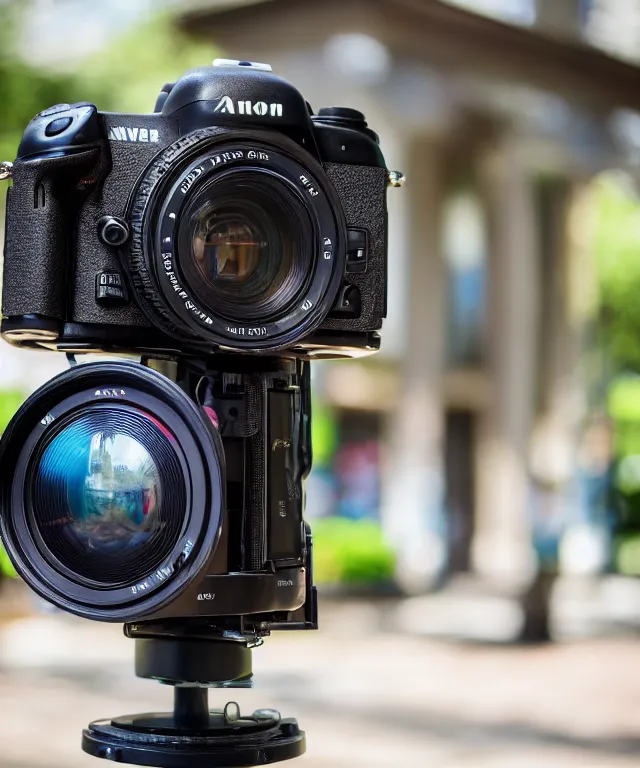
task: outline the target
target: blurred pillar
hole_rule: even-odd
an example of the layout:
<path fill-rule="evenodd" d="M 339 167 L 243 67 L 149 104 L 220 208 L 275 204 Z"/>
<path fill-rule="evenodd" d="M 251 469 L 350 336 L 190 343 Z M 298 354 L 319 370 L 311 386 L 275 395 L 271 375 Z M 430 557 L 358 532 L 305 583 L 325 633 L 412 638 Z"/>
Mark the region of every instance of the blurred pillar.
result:
<path fill-rule="evenodd" d="M 584 395 L 579 363 L 582 336 L 593 296 L 593 270 L 582 234 L 590 230 L 580 203 L 580 183 L 557 176 L 538 183 L 541 307 L 538 389 L 536 419 L 531 439 L 530 469 L 533 486 L 531 515 L 532 523 L 532 539 L 537 559 L 537 573 L 522 596 L 524 620 L 520 639 L 539 642 L 551 639 L 550 608 L 554 585 L 561 566 L 561 553 L 564 549 L 579 567 L 592 567 L 594 560 L 602 563 L 608 554 L 600 529 L 583 525 L 577 470 L 577 449 L 584 406 Z"/>
<path fill-rule="evenodd" d="M 556 500 L 555 509 L 550 511 L 556 532 L 567 524 L 572 513 L 567 492 L 575 477 L 576 452 L 580 422 L 583 412 L 583 395 L 579 369 L 580 342 L 583 329 L 582 313 L 579 307 L 581 287 L 588 269 L 583 253 L 577 249 L 569 231 L 575 195 L 568 179 L 557 178 L 549 181 L 542 187 L 541 218 L 545 232 L 542 241 L 541 255 L 543 296 L 542 304 L 539 386 L 537 417 L 532 437 L 531 456 L 531 473 L 537 484 Z M 575 263 L 577 256 L 581 264 Z"/>
<path fill-rule="evenodd" d="M 529 494 L 528 459 L 530 433 L 533 419 L 537 369 L 538 285 L 535 210 L 530 180 L 514 139 L 507 135 L 487 160 L 484 171 L 492 223 L 493 244 L 489 272 L 489 334 L 488 371 L 492 389 L 491 401 L 480 420 L 477 459 L 477 501 L 475 535 L 472 547 L 472 560 L 475 570 L 485 576 L 512 584 L 525 581 L 531 575 L 534 565 L 528 512 Z"/>
<path fill-rule="evenodd" d="M 601 382 L 591 382 L 587 379 L 589 366 L 583 365 L 596 350 L 585 348 L 585 342 L 594 342 L 587 333 L 597 307 L 597 281 L 592 250 L 593 244 L 594 211 L 588 182 L 583 179 L 565 183 L 553 205 L 558 237 L 552 301 L 552 326 L 544 350 L 547 355 L 543 385 L 543 405 L 539 422 L 551 428 L 549 444 L 533 461 L 534 472 L 553 481 L 557 488 L 561 542 L 558 560 L 563 571 L 575 574 L 590 574 L 599 572 L 608 565 L 610 555 L 607 505 L 591 507 L 585 484 L 597 478 L 603 479 L 608 472 L 611 456 L 605 427 L 589 431 L 586 441 L 582 440 L 589 395 L 588 387 Z"/>
<path fill-rule="evenodd" d="M 444 269 L 441 255 L 440 228 L 445 162 L 442 144 L 426 137 L 408 142 L 404 164 L 408 180 L 405 190 L 409 252 L 406 318 L 406 351 L 401 362 L 401 383 L 397 404 L 388 424 L 387 451 L 382 496 L 382 520 L 387 537 L 398 553 L 397 583 L 407 592 L 420 592 L 432 585 L 446 565 L 446 537 L 443 524 L 444 516 L 443 454 L 442 450 L 443 416 L 441 392 L 444 333 Z M 389 243 L 389 264 L 393 270 L 394 243 Z"/>

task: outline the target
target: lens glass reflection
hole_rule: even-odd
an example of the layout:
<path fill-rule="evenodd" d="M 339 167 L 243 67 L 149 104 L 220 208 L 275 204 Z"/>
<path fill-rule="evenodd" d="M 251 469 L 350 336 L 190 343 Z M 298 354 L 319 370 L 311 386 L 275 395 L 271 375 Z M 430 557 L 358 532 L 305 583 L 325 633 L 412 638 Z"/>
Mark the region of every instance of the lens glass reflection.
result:
<path fill-rule="evenodd" d="M 261 261 L 261 253 L 266 249 L 267 243 L 263 236 L 251 224 L 231 216 L 226 219 L 222 218 L 213 211 L 204 211 L 200 213 L 193 244 L 194 252 L 198 266 L 204 278 L 210 282 L 244 284 L 254 276 Z M 265 265 L 269 260 L 265 257 L 262 261 Z"/>
<path fill-rule="evenodd" d="M 139 579 L 159 565 L 177 539 L 184 512 L 184 483 L 177 458 L 170 444 L 174 439 L 170 432 L 151 416 L 140 411 L 103 410 L 85 413 L 59 430 L 46 446 L 34 470 L 32 509 L 35 524 L 46 546 L 62 565 L 85 578 L 103 582 Z"/>
<path fill-rule="evenodd" d="M 185 214 L 180 264 L 190 286 L 204 307 L 218 315 L 243 322 L 251 320 L 265 322 L 276 319 L 297 301 L 311 274 L 313 263 L 313 229 L 307 209 L 285 182 L 267 173 L 243 171 L 230 173 L 198 191 Z"/>
<path fill-rule="evenodd" d="M 161 488 L 157 466 L 146 449 L 135 439 L 128 435 L 99 432 L 78 441 L 75 427 L 70 427 L 49 446 L 43 457 L 43 472 L 64 456 L 66 444 L 73 443 L 76 450 L 73 461 L 67 461 L 69 476 L 68 518 L 62 520 L 66 536 L 80 541 L 88 550 L 111 553 L 142 547 L 158 527 L 158 504 Z"/>

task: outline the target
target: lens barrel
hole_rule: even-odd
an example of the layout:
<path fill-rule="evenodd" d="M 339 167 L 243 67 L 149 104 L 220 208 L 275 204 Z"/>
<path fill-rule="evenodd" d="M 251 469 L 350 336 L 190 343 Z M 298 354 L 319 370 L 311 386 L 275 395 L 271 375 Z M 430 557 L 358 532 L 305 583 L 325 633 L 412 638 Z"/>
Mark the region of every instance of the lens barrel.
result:
<path fill-rule="evenodd" d="M 130 274 L 142 308 L 153 323 L 177 338 L 211 344 L 217 348 L 267 351 L 292 346 L 317 328 L 327 316 L 335 300 L 344 270 L 346 227 L 339 198 L 320 164 L 304 149 L 282 136 L 257 132 L 242 133 L 212 128 L 195 131 L 166 150 L 146 169 L 133 196 L 129 215 L 133 227 L 128 262 Z"/>
<path fill-rule="evenodd" d="M 62 608 L 89 618 L 117 621 L 139 620 L 156 612 L 178 596 L 208 563 L 218 541 L 224 506 L 224 464 L 221 441 L 205 413 L 171 380 L 141 365 L 124 361 L 81 364 L 58 376 L 36 391 L 13 417 L 0 443 L 0 530 L 3 541 L 19 573 L 40 595 Z"/>

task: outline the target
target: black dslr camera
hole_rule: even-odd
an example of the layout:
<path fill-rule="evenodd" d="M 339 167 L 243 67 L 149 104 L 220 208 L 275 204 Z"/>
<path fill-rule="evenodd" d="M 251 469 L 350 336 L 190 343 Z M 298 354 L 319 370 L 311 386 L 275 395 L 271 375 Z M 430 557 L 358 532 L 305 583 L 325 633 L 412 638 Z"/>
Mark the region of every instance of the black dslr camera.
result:
<path fill-rule="evenodd" d="M 312 576 L 312 533 L 303 518 L 304 480 L 311 466 L 309 358 L 360 355 L 377 350 L 386 294 L 386 186 L 402 184 L 401 174 L 387 171 L 376 138 L 359 112 L 339 107 L 313 113 L 300 94 L 265 65 L 226 61 L 192 71 L 162 90 L 153 115 L 100 114 L 93 104 L 58 105 L 42 112 L 27 125 L 15 164 L 0 165 L 0 177 L 12 177 L 7 206 L 2 305 L 2 335 L 14 344 L 66 351 L 72 366 L 33 394 L 16 413 L 0 442 L 0 534 L 17 570 L 37 593 L 61 608 L 87 618 L 125 623 L 125 633 L 136 641 L 136 674 L 175 686 L 174 711 L 95 722 L 84 732 L 84 750 L 119 762 L 164 766 L 249 766 L 294 757 L 304 751 L 304 733 L 270 709 L 242 718 L 236 705 L 209 711 L 206 688 L 247 685 L 251 677 L 251 649 L 274 629 L 316 629 L 317 603 Z M 80 352 L 122 352 L 140 359 L 78 363 Z"/>
<path fill-rule="evenodd" d="M 122 348 L 209 353 L 220 349 L 348 356 L 378 349 L 378 334 L 386 309 L 386 188 L 390 179 L 376 137 L 359 111 L 328 107 L 315 116 L 299 92 L 265 67 L 222 60 L 217 66 L 195 69 L 162 90 L 153 114 L 130 115 L 99 112 L 93 104 L 58 105 L 40 113 L 27 125 L 12 172 L 14 183 L 8 198 L 1 330 L 6 340 L 67 350 Z"/>
<path fill-rule="evenodd" d="M 309 363 L 303 360 L 271 359 L 252 366 L 242 359 L 217 359 L 174 364 L 159 361 L 82 363 L 55 377 L 30 397 L 14 416 L 0 443 L 2 537 L 21 575 L 41 596 L 66 610 L 91 619 L 134 623 L 139 628 L 127 627 L 128 634 L 157 632 L 187 618 L 194 627 L 203 617 L 213 634 L 234 630 L 246 638 L 262 637 L 275 627 L 316 628 L 317 620 L 316 595 L 311 583 L 311 534 L 303 519 L 303 481 L 311 465 Z"/>

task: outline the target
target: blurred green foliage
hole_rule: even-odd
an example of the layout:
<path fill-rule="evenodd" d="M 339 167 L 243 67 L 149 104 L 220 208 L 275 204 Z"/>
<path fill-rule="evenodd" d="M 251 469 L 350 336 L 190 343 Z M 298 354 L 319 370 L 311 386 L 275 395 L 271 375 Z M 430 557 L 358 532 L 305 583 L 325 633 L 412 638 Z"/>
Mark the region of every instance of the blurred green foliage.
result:
<path fill-rule="evenodd" d="M 0 392 L 0 434 L 4 431 L 9 421 L 24 399 L 24 393 L 17 390 L 4 390 Z M 0 545 L 0 575 L 4 574 L 15 578 L 16 574 L 10 562 L 8 557 Z"/>
<path fill-rule="evenodd" d="M 614 557 L 616 570 L 620 573 L 629 576 L 640 576 L 640 534 L 628 534 L 618 536 L 614 543 Z"/>
<path fill-rule="evenodd" d="M 14 158 L 24 126 L 39 111 L 58 102 L 92 101 L 103 111 L 136 112 L 152 112 L 157 94 L 166 82 L 174 81 L 187 69 L 209 63 L 216 53 L 212 46 L 196 42 L 178 29 L 169 15 L 159 15 L 127 32 L 105 49 L 81 62 L 73 71 L 40 70 L 22 60 L 16 48 L 17 34 L 26 5 L 16 2 L 0 5 L 0 102 L 3 106 L 0 112 L 0 158 Z"/>
<path fill-rule="evenodd" d="M 25 398 L 25 393 L 18 390 L 0 390 L 0 434 L 3 432 L 10 420 Z"/>
<path fill-rule="evenodd" d="M 16 578 L 17 574 L 8 556 L 1 545 L 0 547 L 0 576 L 4 575 L 12 578 Z"/>
<path fill-rule="evenodd" d="M 631 422 L 640 423 L 640 375 L 628 374 L 616 378 L 610 385 L 607 393 L 608 401 L 608 412 L 611 417 L 617 421 L 622 422 Z"/>
<path fill-rule="evenodd" d="M 610 383 L 607 394 L 607 410 L 615 425 L 614 434 L 614 444 L 615 456 L 622 457 L 640 454 L 640 375 L 628 373 L 617 377 Z"/>
<path fill-rule="evenodd" d="M 151 112 L 158 94 L 165 83 L 173 82 L 188 69 L 209 64 L 217 54 L 213 46 L 199 42 L 185 35 L 175 24 L 171 16 L 164 14 L 155 17 L 126 33 L 104 50 L 84 61 L 77 80 L 85 99 L 95 100 L 98 107 L 105 111 L 130 112 Z"/>
<path fill-rule="evenodd" d="M 616 460 L 614 479 L 617 512 L 616 529 L 617 533 L 614 542 L 614 560 L 617 571 L 627 575 L 640 576 L 640 375 L 629 373 L 617 377 L 610 383 L 608 394 L 608 412 L 614 422 L 614 453 Z"/>
<path fill-rule="evenodd" d="M 314 539 L 314 580 L 320 584 L 335 584 L 339 583 L 354 584 L 389 582 L 393 579 L 396 563 L 395 555 L 384 540 L 380 524 L 370 520 L 353 520 L 337 517 L 328 517 L 313 521 L 312 527 Z"/>
<path fill-rule="evenodd" d="M 339 440 L 337 422 L 335 414 L 330 407 L 319 399 L 314 398 L 312 404 L 312 418 L 311 427 L 313 451 L 313 467 L 326 467 L 330 465 L 336 451 Z"/>
<path fill-rule="evenodd" d="M 640 201 L 630 182 L 621 174 L 607 174 L 595 181 L 596 219 L 594 229 L 593 251 L 595 256 L 600 296 L 601 340 L 613 372 L 628 371 L 640 372 L 640 261 Z"/>
<path fill-rule="evenodd" d="M 613 555 L 617 571 L 627 575 L 640 576 L 640 299 L 640 198 L 631 181 L 620 172 L 601 176 L 594 184 L 595 212 L 593 251 L 596 263 L 600 301 L 600 344 L 607 362 L 608 373 L 614 377 L 608 385 L 607 407 L 614 424 L 614 452 L 616 459 L 614 479 L 617 515 Z"/>

